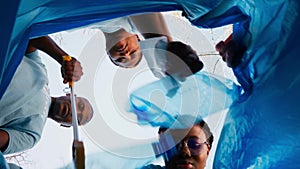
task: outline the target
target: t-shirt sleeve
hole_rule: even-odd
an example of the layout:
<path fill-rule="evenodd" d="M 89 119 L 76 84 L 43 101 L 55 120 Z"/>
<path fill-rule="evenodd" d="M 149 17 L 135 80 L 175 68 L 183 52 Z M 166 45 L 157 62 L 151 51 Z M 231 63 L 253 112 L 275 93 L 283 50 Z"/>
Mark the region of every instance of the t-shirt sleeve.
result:
<path fill-rule="evenodd" d="M 4 154 L 8 154 L 20 152 L 24 151 L 31 148 L 40 140 L 41 136 L 46 120 L 46 114 L 45 114 L 41 112 L 40 113 L 25 117 L 20 116 L 15 120 L 3 127 L 1 129 L 7 132 L 9 136 L 9 141 L 8 146 L 4 152 L 2 153 Z M 23 112 L 27 112 L 29 111 L 25 111 Z"/>
<path fill-rule="evenodd" d="M 2 130 L 6 131 L 9 135 L 9 141 L 8 146 L 6 149 L 3 153 L 4 154 L 8 154 L 20 152 L 31 148 L 37 143 L 41 136 L 35 133 L 32 133 L 9 128 L 2 128 Z"/>

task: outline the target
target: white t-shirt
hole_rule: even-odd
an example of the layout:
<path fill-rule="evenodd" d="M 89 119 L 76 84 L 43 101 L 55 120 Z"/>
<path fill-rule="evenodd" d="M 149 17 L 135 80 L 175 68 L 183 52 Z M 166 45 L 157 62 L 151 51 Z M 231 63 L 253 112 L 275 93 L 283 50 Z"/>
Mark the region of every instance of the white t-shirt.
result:
<path fill-rule="evenodd" d="M 166 37 L 164 36 L 161 37 L 153 38 L 146 39 L 142 41 L 140 41 L 140 46 L 145 59 L 150 69 L 155 77 L 160 78 L 166 77 L 165 73 L 166 69 L 166 52 L 167 44 L 168 42 Z"/>
<path fill-rule="evenodd" d="M 47 72 L 44 64 L 42 63 L 37 51 L 35 51 L 24 57 L 7 89 L 4 94 L 2 99 L 0 101 L 0 129 L 6 131 L 9 135 L 9 143 L 7 148 L 2 154 L 8 154 L 23 151 L 32 147 L 39 141 L 47 118 L 51 100 L 48 85 L 48 81 Z"/>

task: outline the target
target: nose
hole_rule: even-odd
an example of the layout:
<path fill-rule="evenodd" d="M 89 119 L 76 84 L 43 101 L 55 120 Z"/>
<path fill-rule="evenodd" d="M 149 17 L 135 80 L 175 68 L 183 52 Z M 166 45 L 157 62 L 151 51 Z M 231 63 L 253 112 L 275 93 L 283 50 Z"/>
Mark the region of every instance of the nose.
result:
<path fill-rule="evenodd" d="M 130 53 L 128 49 L 125 49 L 123 52 L 124 56 L 130 57 Z"/>
<path fill-rule="evenodd" d="M 131 52 L 125 51 L 123 53 L 123 57 L 128 61 L 129 61 L 133 58 L 130 57 L 132 57 L 130 53 Z"/>
<path fill-rule="evenodd" d="M 179 150 L 179 156 L 184 157 L 182 158 L 191 157 L 191 153 L 189 149 L 187 144 L 186 143 L 182 143 L 182 145 L 180 149 Z"/>

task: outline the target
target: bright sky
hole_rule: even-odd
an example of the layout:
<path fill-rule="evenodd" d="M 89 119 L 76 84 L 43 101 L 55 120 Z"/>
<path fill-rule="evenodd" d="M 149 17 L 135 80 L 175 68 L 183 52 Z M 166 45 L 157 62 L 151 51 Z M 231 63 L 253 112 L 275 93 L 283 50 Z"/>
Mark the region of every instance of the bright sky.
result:
<path fill-rule="evenodd" d="M 71 55 L 78 58 L 81 62 L 84 69 L 84 75 L 80 82 L 75 83 L 75 90 L 77 95 L 86 97 L 92 102 L 95 111 L 95 115 L 92 121 L 84 127 L 80 127 L 80 137 L 83 141 L 85 146 L 85 153 L 87 154 L 105 149 L 134 145 L 135 141 L 149 141 L 157 139 L 157 128 L 153 128 L 149 126 L 140 126 L 136 124 L 136 119 L 135 115 L 126 112 L 126 103 L 128 95 L 132 90 L 149 82 L 156 80 L 148 69 L 144 59 L 138 67 L 133 69 L 124 69 L 115 67 L 106 56 L 104 46 L 104 36 L 100 31 L 87 29 L 73 30 L 75 31 L 62 32 L 51 35 L 60 46 Z M 69 163 L 71 160 L 71 150 L 73 139 L 71 128 L 63 128 L 51 120 L 48 120 L 45 127 L 41 141 L 31 150 L 26 152 L 21 156 L 25 159 L 17 158 L 24 169 L 50 169 L 57 168 Z M 220 28 L 216 30 L 201 30 L 190 25 L 187 21 L 183 19 L 175 13 L 167 13 L 165 16 L 170 30 L 175 40 L 179 40 L 189 44 L 200 54 L 209 54 L 214 52 L 214 46 L 218 41 L 226 38 L 230 33 L 230 28 Z M 51 96 L 57 96 L 64 95 L 63 89 L 67 86 L 62 84 L 59 64 L 45 55 L 44 60 L 47 67 L 50 84 Z M 232 73 L 226 66 L 218 56 L 209 55 L 207 56 L 200 56 L 205 65 L 205 70 L 211 72 L 230 78 L 234 80 Z M 211 154 L 214 152 L 225 115 L 225 112 L 212 115 L 207 120 L 216 138 Z M 213 155 L 211 155 L 208 164 L 207 168 L 211 168 Z M 105 135 L 102 130 L 109 130 L 113 133 L 110 135 Z"/>

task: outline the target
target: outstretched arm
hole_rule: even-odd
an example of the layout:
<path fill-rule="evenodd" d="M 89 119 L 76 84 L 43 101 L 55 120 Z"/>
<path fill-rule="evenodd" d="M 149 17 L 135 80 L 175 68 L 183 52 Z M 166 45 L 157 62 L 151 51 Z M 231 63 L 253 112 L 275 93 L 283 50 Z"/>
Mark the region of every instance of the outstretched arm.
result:
<path fill-rule="evenodd" d="M 42 36 L 44 37 L 40 37 L 33 39 L 30 40 L 27 48 L 26 53 L 34 52 L 37 48 L 38 49 L 46 53 L 58 62 L 62 67 L 61 66 L 62 77 L 64 78 L 63 82 L 66 83 L 70 81 L 76 81 L 80 80 L 80 79 L 83 74 L 81 65 L 79 61 L 72 57 L 72 60 L 67 62 L 63 60 L 63 56 L 67 56 L 68 54 L 63 50 L 48 36 Z"/>
<path fill-rule="evenodd" d="M 164 18 L 162 14 L 160 13 L 148 13 L 150 14 L 145 14 L 133 16 L 130 16 L 130 18 L 136 27 L 139 31 L 146 39 L 149 38 L 157 37 L 161 36 L 165 36 L 167 37 L 169 42 L 173 41 L 172 40 L 172 38 L 166 23 Z"/>
<path fill-rule="evenodd" d="M 32 38 L 29 42 L 29 44 L 26 52 L 31 52 L 35 50 L 36 49 L 38 49 L 46 53 L 52 57 L 54 59 L 60 64 L 62 65 L 63 61 L 63 57 L 62 56 L 68 55 L 65 51 L 60 48 L 49 36 L 42 36 L 44 37 L 40 37 L 33 39 Z M 29 48 L 30 51 L 28 51 L 28 47 Z"/>

